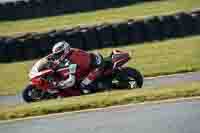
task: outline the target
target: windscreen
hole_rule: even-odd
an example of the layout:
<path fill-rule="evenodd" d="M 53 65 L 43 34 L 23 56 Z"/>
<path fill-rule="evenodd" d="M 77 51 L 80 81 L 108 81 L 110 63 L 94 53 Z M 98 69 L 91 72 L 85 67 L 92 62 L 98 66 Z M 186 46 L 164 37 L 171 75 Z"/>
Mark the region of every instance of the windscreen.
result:
<path fill-rule="evenodd" d="M 47 69 L 48 64 L 48 60 L 46 58 L 42 58 L 44 59 L 41 59 L 35 63 L 30 72 L 29 75 L 30 78 L 33 78 L 34 76 L 35 75 L 39 72 L 45 69 L 46 67 Z"/>

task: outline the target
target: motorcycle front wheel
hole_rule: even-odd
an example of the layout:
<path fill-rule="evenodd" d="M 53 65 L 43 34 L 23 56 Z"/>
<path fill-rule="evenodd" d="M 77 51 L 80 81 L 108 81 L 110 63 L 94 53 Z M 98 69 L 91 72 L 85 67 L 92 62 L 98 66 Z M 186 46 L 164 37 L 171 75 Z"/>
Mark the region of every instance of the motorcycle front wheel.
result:
<path fill-rule="evenodd" d="M 29 85 L 23 90 L 22 95 L 24 101 L 29 103 L 32 102 L 41 101 L 42 100 L 44 96 L 44 92 L 41 90 L 32 85 Z"/>

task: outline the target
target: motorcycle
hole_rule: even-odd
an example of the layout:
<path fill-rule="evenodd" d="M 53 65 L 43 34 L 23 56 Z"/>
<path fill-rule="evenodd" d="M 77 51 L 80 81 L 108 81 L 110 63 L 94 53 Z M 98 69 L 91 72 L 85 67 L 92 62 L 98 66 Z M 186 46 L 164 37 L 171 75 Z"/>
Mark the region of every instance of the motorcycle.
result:
<path fill-rule="evenodd" d="M 61 97 L 65 97 L 78 96 L 82 95 L 82 93 L 80 89 L 79 90 L 80 82 L 84 79 L 75 79 L 77 80 L 74 86 L 69 88 L 63 89 L 62 91 L 57 88 L 57 83 L 64 77 L 65 79 L 70 78 L 69 70 L 73 68 L 73 71 L 77 73 L 81 71 L 76 71 L 76 69 L 78 69 L 75 64 L 69 64 L 68 62 L 64 62 L 64 67 L 58 69 L 56 70 L 50 68 L 52 67 L 45 67 L 46 63 L 47 65 L 47 60 L 43 59 L 41 59 L 33 66 L 31 71 L 29 75 L 30 79 L 30 84 L 23 90 L 22 94 L 23 100 L 29 103 L 30 102 L 34 102 L 43 100 L 48 99 L 53 99 Z M 143 85 L 143 77 L 141 73 L 137 70 L 133 68 L 127 67 L 124 65 L 131 59 L 130 56 L 127 52 L 117 50 L 113 50 L 110 56 L 104 58 L 104 70 L 102 76 L 95 81 L 91 85 L 93 89 L 90 91 L 93 93 L 99 92 L 107 90 L 118 89 L 128 89 L 141 88 Z"/>

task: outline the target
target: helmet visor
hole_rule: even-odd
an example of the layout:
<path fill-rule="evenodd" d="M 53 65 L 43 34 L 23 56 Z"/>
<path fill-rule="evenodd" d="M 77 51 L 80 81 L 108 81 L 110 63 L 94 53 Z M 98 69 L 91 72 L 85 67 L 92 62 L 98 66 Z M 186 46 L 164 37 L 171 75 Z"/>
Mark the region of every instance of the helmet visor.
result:
<path fill-rule="evenodd" d="M 62 51 L 58 53 L 54 53 L 53 56 L 55 60 L 59 59 L 64 53 L 64 51 Z"/>

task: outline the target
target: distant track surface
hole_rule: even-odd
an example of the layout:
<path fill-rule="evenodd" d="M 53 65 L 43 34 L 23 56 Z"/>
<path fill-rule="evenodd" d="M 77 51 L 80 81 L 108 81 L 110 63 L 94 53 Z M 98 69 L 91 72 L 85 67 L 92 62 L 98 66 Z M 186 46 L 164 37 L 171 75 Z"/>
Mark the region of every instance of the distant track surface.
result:
<path fill-rule="evenodd" d="M 120 133 L 167 133 L 199 133 L 200 129 L 199 123 L 200 123 L 200 100 L 185 100 L 187 101 L 171 102 L 169 103 L 137 105 L 106 109 L 96 111 L 79 113 L 65 114 L 59 115 L 55 117 L 48 117 L 18 121 L 3 123 L 0 124 L 0 132 L 3 133 L 53 133 L 57 132 L 62 133 Z"/>
<path fill-rule="evenodd" d="M 191 82 L 196 81 L 200 81 L 200 72 L 190 72 L 192 73 L 187 73 L 179 74 L 164 76 L 160 76 L 152 78 L 145 78 L 144 83 L 144 87 L 158 87 L 166 85 L 170 85 L 180 83 Z M 18 104 L 23 103 L 23 101 L 21 95 L 18 95 L 14 96 L 0 96 L 0 105 L 14 105 Z"/>

